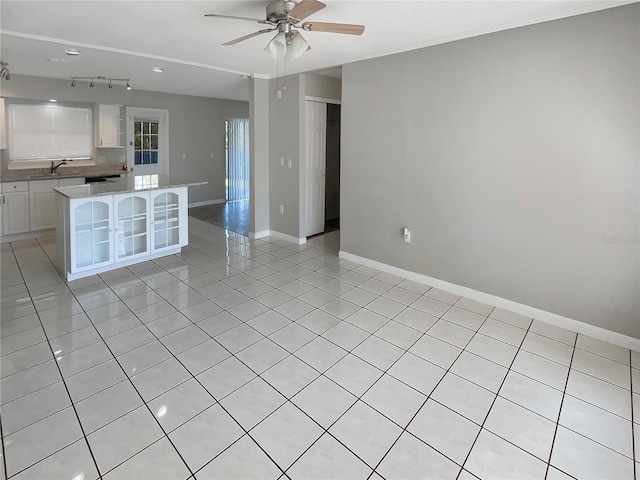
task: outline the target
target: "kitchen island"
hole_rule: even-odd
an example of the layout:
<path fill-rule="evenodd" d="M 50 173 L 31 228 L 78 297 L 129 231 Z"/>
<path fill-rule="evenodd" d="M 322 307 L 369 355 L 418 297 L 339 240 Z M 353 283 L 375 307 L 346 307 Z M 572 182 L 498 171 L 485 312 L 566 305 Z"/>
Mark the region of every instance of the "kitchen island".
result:
<path fill-rule="evenodd" d="M 159 175 L 129 175 L 119 179 L 98 183 L 56 188 L 56 221 L 57 255 L 56 266 L 65 279 L 69 281 L 180 252 L 182 247 L 188 243 L 188 187 L 203 185 L 208 182 L 173 182 L 169 176 Z"/>

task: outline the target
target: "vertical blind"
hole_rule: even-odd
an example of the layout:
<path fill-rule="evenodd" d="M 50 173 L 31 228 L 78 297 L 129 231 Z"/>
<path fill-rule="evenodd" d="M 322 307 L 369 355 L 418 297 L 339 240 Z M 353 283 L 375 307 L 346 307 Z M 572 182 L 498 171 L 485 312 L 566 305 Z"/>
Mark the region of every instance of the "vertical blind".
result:
<path fill-rule="evenodd" d="M 226 120 L 226 151 L 227 189 L 227 201 L 245 200 L 249 198 L 250 187 L 249 178 L 249 124 L 248 119 L 234 118 L 230 118 Z"/>
<path fill-rule="evenodd" d="M 92 110 L 88 108 L 72 107 L 52 105 L 12 104 L 9 108 L 9 155 L 11 160 L 28 160 L 70 158 L 91 158 L 93 137 Z"/>

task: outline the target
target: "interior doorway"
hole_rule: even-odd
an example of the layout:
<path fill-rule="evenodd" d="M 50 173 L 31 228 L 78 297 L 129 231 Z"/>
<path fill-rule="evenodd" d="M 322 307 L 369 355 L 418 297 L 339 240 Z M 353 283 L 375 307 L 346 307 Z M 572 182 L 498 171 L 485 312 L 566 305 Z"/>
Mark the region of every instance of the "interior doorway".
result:
<path fill-rule="evenodd" d="M 301 224 L 301 237 L 309 237 L 339 229 L 340 209 L 340 119 L 341 109 L 339 104 L 328 101 L 306 100 L 305 105 L 305 134 L 304 155 L 301 167 L 303 169 L 302 196 L 301 194 L 303 212 Z"/>
<path fill-rule="evenodd" d="M 226 176 L 225 180 L 226 192 L 226 199 L 229 202 L 242 201 L 248 201 L 250 196 L 250 169 L 249 154 L 250 150 L 249 125 L 248 119 L 242 118 L 229 118 L 225 120 L 225 164 Z"/>
<path fill-rule="evenodd" d="M 340 168 L 341 128 L 341 105 L 337 104 L 327 104 L 326 137 L 326 163 L 325 186 L 325 233 L 331 231 L 340 229 Z"/>

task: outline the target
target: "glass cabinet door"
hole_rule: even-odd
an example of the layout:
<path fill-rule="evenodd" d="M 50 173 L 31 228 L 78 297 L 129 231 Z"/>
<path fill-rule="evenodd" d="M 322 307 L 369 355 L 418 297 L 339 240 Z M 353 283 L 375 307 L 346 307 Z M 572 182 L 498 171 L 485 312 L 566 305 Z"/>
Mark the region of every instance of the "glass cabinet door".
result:
<path fill-rule="evenodd" d="M 174 247 L 180 245 L 180 194 L 169 191 L 153 195 L 153 237 L 152 242 L 153 250 L 159 250 Z"/>
<path fill-rule="evenodd" d="M 112 262 L 111 245 L 111 203 L 98 200 L 87 200 L 77 202 L 72 208 L 72 253 L 73 259 L 72 266 L 74 270 L 89 268 L 98 265 Z"/>
<path fill-rule="evenodd" d="M 115 259 L 116 261 L 148 253 L 148 216 L 147 212 L 148 196 L 144 194 L 137 194 L 133 195 L 114 195 L 115 219 Z"/>

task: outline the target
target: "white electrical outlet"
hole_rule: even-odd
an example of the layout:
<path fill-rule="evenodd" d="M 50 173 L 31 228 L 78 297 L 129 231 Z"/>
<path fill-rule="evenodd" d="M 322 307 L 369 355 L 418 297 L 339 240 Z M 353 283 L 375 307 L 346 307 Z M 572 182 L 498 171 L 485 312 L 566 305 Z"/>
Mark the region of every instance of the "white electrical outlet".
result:
<path fill-rule="evenodd" d="M 292 168 L 292 159 L 288 159 L 288 168 Z"/>
<path fill-rule="evenodd" d="M 186 160 L 186 154 L 183 153 L 181 156 L 182 160 Z"/>
<path fill-rule="evenodd" d="M 119 162 L 122 163 L 126 162 L 126 157 L 124 155 L 120 155 L 119 158 Z"/>
<path fill-rule="evenodd" d="M 105 163 L 105 159 L 106 160 L 104 156 L 98 156 L 97 159 L 98 163 L 101 164 Z"/>
<path fill-rule="evenodd" d="M 284 214 L 284 207 L 285 206 L 281 205 L 279 207 L 280 214 Z"/>
<path fill-rule="evenodd" d="M 281 167 L 284 167 L 285 163 L 285 161 L 284 157 L 281 157 L 280 159 L 280 163 Z"/>
<path fill-rule="evenodd" d="M 212 151 L 210 154 L 210 158 L 214 159 L 212 158 L 214 158 L 214 154 Z"/>

